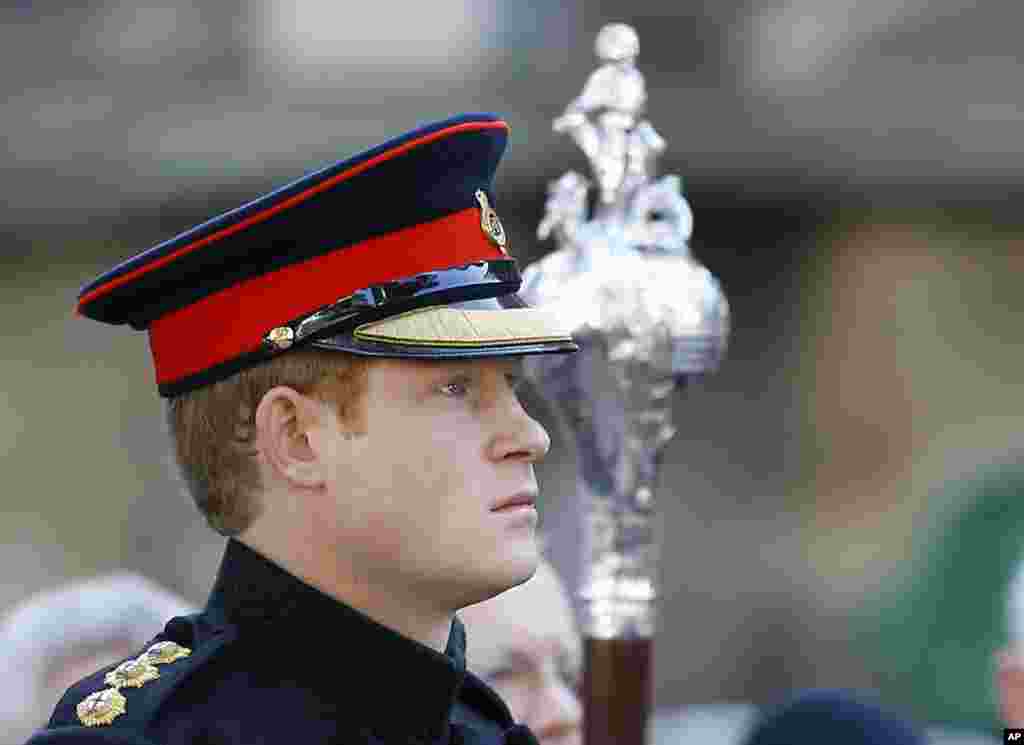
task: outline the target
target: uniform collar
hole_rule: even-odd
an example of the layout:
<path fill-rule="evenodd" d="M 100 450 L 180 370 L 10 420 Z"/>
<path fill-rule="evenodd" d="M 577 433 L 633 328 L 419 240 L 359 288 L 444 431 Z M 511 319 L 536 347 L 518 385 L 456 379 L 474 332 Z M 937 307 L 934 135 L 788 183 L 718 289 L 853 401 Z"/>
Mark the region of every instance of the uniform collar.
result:
<path fill-rule="evenodd" d="M 206 610 L 238 628 L 239 643 L 256 642 L 264 665 L 288 668 L 287 675 L 303 684 L 320 702 L 336 701 L 338 705 L 382 734 L 395 731 L 420 733 L 429 740 L 446 739 L 451 711 L 465 679 L 465 631 L 458 618 L 454 618 L 444 655 L 379 623 L 363 613 L 310 586 L 243 543 L 229 540 Z"/>

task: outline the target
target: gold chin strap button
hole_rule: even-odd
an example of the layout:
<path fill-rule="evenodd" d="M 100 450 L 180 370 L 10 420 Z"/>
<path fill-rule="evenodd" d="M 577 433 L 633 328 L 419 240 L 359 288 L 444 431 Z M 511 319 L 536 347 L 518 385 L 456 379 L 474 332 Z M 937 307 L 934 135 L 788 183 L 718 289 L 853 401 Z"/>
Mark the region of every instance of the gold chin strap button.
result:
<path fill-rule="evenodd" d="M 146 683 L 159 677 L 159 672 L 155 666 L 146 662 L 143 655 L 136 659 L 128 660 L 106 674 L 105 682 L 114 688 L 127 687 L 141 687 Z"/>
<path fill-rule="evenodd" d="M 109 688 L 91 694 L 77 705 L 76 710 L 79 719 L 85 726 L 90 727 L 104 725 L 108 725 L 125 712 L 126 698 L 115 688 Z"/>
<path fill-rule="evenodd" d="M 170 663 L 190 655 L 191 650 L 176 643 L 171 641 L 165 641 L 154 644 L 144 653 L 137 660 L 151 665 L 157 665 Z"/>
<path fill-rule="evenodd" d="M 264 338 L 264 342 L 272 348 L 278 350 L 284 350 L 290 348 L 294 342 L 295 336 L 294 330 L 287 326 L 273 328 Z"/>

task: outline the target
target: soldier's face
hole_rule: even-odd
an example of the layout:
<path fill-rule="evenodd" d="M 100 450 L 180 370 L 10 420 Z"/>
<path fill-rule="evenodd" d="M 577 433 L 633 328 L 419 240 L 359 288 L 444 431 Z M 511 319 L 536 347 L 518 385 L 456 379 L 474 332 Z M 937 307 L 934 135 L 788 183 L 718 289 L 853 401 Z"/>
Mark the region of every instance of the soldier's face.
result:
<path fill-rule="evenodd" d="M 551 441 L 542 426 L 524 411 L 513 388 L 521 374 L 521 360 L 513 359 L 434 361 L 382 360 L 369 366 L 365 395 L 365 428 L 356 436 L 339 435 L 330 463 L 327 487 L 337 508 L 337 549 L 368 576 L 432 593 L 454 609 L 486 598 L 528 579 L 537 568 L 536 511 L 531 508 L 495 510 L 495 505 L 515 494 L 538 491 L 533 464 L 545 455 Z"/>

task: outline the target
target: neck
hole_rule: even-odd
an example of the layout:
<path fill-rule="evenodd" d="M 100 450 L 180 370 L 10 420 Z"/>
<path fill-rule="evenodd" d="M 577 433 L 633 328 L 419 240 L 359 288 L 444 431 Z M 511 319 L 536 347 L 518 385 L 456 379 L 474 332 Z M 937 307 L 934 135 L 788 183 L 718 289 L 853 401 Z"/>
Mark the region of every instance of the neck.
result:
<path fill-rule="evenodd" d="M 440 608 L 421 592 L 391 579 L 386 572 L 362 572 L 342 557 L 335 547 L 313 540 L 291 540 L 278 522 L 271 531 L 263 529 L 267 521 L 258 518 L 238 539 L 271 560 L 299 579 L 329 596 L 363 613 L 377 622 L 440 653 L 445 652 L 455 610 Z"/>

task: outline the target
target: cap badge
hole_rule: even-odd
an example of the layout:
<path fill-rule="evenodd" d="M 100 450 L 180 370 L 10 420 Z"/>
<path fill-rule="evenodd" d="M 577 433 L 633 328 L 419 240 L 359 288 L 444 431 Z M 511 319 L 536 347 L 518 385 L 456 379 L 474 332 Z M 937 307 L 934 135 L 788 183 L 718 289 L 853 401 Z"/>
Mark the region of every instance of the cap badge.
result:
<path fill-rule="evenodd" d="M 153 644 L 146 652 L 138 658 L 139 661 L 153 665 L 167 664 L 188 656 L 191 654 L 191 650 L 172 641 L 164 641 Z"/>
<path fill-rule="evenodd" d="M 115 688 L 126 687 L 140 687 L 146 683 L 159 677 L 159 673 L 156 667 L 148 663 L 141 657 L 126 661 L 113 670 L 107 673 L 104 680 L 106 684 Z"/>
<path fill-rule="evenodd" d="M 507 255 L 506 245 L 507 241 L 506 233 L 500 220 L 495 210 L 490 206 L 489 201 L 484 191 L 478 189 L 475 193 L 475 197 L 481 209 L 481 227 L 490 240 L 498 246 L 502 252 Z"/>
<path fill-rule="evenodd" d="M 76 710 L 80 721 L 87 727 L 110 724 L 115 719 L 125 712 L 126 698 L 115 688 L 108 688 L 89 695 L 77 705 Z"/>

